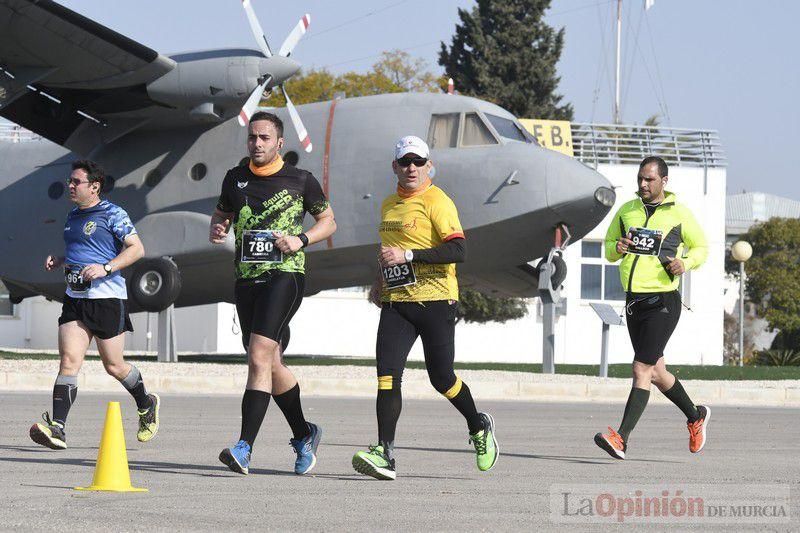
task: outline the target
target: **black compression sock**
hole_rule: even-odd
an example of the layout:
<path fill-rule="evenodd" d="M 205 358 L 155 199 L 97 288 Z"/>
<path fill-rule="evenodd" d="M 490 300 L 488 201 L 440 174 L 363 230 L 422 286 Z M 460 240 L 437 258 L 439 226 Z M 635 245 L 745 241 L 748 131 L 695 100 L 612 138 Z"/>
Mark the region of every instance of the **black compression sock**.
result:
<path fill-rule="evenodd" d="M 77 376 L 68 376 L 59 374 L 54 385 L 52 398 L 53 422 L 58 422 L 62 427 L 66 424 L 67 417 L 72 405 L 75 401 L 77 396 Z"/>
<path fill-rule="evenodd" d="M 376 407 L 378 426 L 378 440 L 385 449 L 393 447 L 395 438 L 395 432 L 397 424 L 402 408 L 402 395 L 400 384 L 396 383 L 393 388 L 384 390 L 378 390 L 376 403 Z"/>
<path fill-rule="evenodd" d="M 689 397 L 679 380 L 676 378 L 674 385 L 668 390 L 663 393 L 666 397 L 676 405 L 686 416 L 689 422 L 694 422 L 700 417 L 696 407 Z"/>
<path fill-rule="evenodd" d="M 620 425 L 618 432 L 625 442 L 627 443 L 630 434 L 638 422 L 645 409 L 649 399 L 650 391 L 634 387 L 631 391 L 628 398 L 624 412 L 623 419 Z"/>
<path fill-rule="evenodd" d="M 454 397 L 448 397 L 449 400 L 464 417 L 467 422 L 469 433 L 474 434 L 484 429 L 484 424 L 477 410 L 469 387 L 458 378 L 455 386 L 461 385 Z"/>
<path fill-rule="evenodd" d="M 256 437 L 267 411 L 271 395 L 264 391 L 250 389 L 246 389 L 242 401 L 241 407 L 242 417 L 241 430 L 239 439 L 248 442 L 252 448 Z"/>
<path fill-rule="evenodd" d="M 306 437 L 310 432 L 309 427 L 304 417 L 300 397 L 300 388 L 298 382 L 294 387 L 279 395 L 273 395 L 273 399 L 283 413 L 292 430 L 294 439 L 300 440 Z"/>
<path fill-rule="evenodd" d="M 138 409 L 142 411 L 150 408 L 152 404 L 152 400 L 148 395 L 140 372 L 137 367 L 131 364 L 131 369 L 126 377 L 120 381 L 125 388 L 132 396 L 135 400 Z"/>

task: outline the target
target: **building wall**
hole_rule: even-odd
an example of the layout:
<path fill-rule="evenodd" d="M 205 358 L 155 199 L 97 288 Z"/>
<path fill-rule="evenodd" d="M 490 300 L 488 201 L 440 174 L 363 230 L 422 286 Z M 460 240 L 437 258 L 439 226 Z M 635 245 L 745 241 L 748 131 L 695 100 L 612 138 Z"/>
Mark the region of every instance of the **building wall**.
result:
<path fill-rule="evenodd" d="M 699 270 L 692 272 L 684 290 L 686 303 L 692 310 L 684 309 L 680 323 L 666 351 L 667 363 L 721 364 L 723 339 L 725 224 L 725 169 L 671 168 L 669 187 L 693 212 L 706 233 L 710 247 L 708 260 Z M 328 291 L 306 299 L 291 324 L 292 336 L 288 353 L 361 357 L 374 357 L 379 310 L 367 302 L 364 292 Z M 459 324 L 456 329 L 457 361 L 542 362 L 541 304 L 537 298 L 529 301 L 529 314 L 525 318 L 501 324 Z M 600 358 L 601 322 L 589 305 L 593 300 L 581 299 L 581 264 L 591 262 L 606 266 L 604 259 L 583 259 L 581 242 L 575 242 L 563 254 L 569 270 L 563 293 L 566 298 L 567 315 L 556 319 L 556 364 L 597 364 Z M 214 304 L 176 310 L 178 351 L 230 353 L 242 353 L 241 336 L 233 305 Z M 57 346 L 56 325 L 61 305 L 36 298 L 24 301 L 17 309 L 17 318 L 0 319 L 0 346 L 54 350 Z M 589 243 L 602 241 L 612 215 L 621 204 L 634 197 L 638 167 L 634 166 L 600 166 L 600 170 L 616 188 L 617 204 L 603 223 L 584 238 Z M 147 331 L 151 332 L 150 349 L 156 350 L 157 314 L 151 314 L 148 327 L 148 313 L 140 313 L 132 316 L 136 332 L 128 336 L 127 349 L 141 352 L 147 348 Z M 613 326 L 610 331 L 610 363 L 630 362 L 633 355 L 626 328 Z M 423 360 L 421 344 L 417 341 L 409 357 L 414 360 Z M 621 300 L 605 300 L 621 314 L 624 306 Z"/>

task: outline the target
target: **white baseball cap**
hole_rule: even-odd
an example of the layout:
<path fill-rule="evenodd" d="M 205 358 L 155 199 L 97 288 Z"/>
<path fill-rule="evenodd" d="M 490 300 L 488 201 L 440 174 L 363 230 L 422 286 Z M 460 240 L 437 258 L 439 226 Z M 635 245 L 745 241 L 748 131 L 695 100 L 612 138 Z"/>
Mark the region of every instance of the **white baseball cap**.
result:
<path fill-rule="evenodd" d="M 424 158 L 429 158 L 429 148 L 425 141 L 418 137 L 414 136 L 405 136 L 398 141 L 395 147 L 395 159 L 399 159 L 409 153 L 413 153 Z"/>

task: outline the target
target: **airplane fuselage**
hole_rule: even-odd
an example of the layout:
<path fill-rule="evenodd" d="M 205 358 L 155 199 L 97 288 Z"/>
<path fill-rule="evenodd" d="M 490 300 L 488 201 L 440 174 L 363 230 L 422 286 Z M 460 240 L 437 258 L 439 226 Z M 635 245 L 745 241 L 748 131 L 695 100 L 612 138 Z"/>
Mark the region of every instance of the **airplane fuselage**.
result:
<path fill-rule="evenodd" d="M 468 261 L 458 267 L 460 284 L 490 293 L 518 296 L 535 296 L 536 279 L 517 267 L 548 253 L 556 224 L 565 223 L 577 240 L 602 220 L 609 208 L 597 199 L 597 190 L 611 187 L 602 176 L 578 161 L 529 143 L 503 138 L 486 118 L 486 113 L 512 121 L 514 117 L 495 105 L 467 97 L 426 94 L 390 94 L 297 106 L 316 148 L 310 155 L 301 150 L 295 136 L 285 134 L 284 156 L 315 175 L 330 198 L 339 229 L 330 240 L 312 245 L 307 252 L 307 293 L 328 289 L 371 284 L 374 278 L 381 201 L 397 188 L 391 165 L 394 144 L 400 136 L 414 134 L 430 141 L 432 116 L 453 115 L 457 128 L 450 146 L 432 143 L 431 159 L 436 168 L 434 182 L 452 198 L 458 208 L 468 243 Z M 233 119 L 219 123 L 169 129 L 138 129 L 90 153 L 114 179 L 113 189 L 104 196 L 128 210 L 141 236 L 148 257 L 171 256 L 180 270 L 184 287 L 175 305 L 181 306 L 233 300 L 233 244 L 213 245 L 207 239 L 209 216 L 215 207 L 225 171 L 246 159 L 246 130 Z M 59 300 L 65 288 L 60 274 L 42 269 L 44 256 L 63 251 L 62 226 L 70 207 L 65 188 L 57 194 L 77 155 L 46 140 L 16 144 L 0 143 L 0 160 L 4 161 L 0 184 L 3 200 L 0 274 L 16 297 L 37 293 Z M 468 114 L 480 118 L 494 138 L 491 144 L 464 146 L 468 139 Z M 275 111 L 289 126 L 289 116 L 283 108 Z"/>

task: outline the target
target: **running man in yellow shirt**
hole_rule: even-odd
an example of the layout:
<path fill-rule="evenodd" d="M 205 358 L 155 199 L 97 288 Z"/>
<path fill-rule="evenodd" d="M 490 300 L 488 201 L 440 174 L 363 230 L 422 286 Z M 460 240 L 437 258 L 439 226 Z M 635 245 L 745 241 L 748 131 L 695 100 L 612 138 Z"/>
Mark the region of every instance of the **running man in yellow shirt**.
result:
<path fill-rule="evenodd" d="M 448 399 L 465 418 L 476 451 L 478 468 L 482 471 L 490 470 L 497 461 L 499 449 L 494 433 L 494 420 L 489 414 L 477 412 L 469 387 L 454 373 L 454 339 L 458 293 L 455 263 L 464 262 L 466 255 L 466 241 L 454 203 L 442 190 L 431 183 L 430 174 L 432 167 L 427 144 L 417 136 L 406 136 L 397 143 L 392 168 L 398 180 L 397 192 L 384 199 L 379 231 L 381 242 L 380 257 L 381 278 L 372 289 L 369 299 L 382 309 L 377 337 L 377 361 L 378 389 L 377 396 L 378 444 L 355 454 L 352 462 L 356 471 L 383 480 L 396 479 L 395 461 L 393 452 L 396 427 L 402 407 L 401 381 L 408 354 L 418 336 L 422 339 L 426 366 L 432 386 Z"/>

